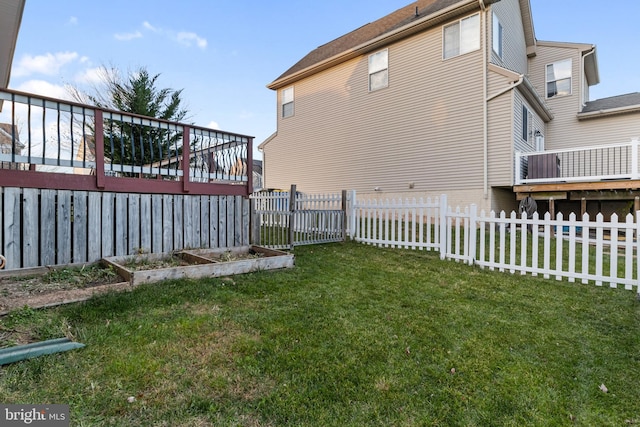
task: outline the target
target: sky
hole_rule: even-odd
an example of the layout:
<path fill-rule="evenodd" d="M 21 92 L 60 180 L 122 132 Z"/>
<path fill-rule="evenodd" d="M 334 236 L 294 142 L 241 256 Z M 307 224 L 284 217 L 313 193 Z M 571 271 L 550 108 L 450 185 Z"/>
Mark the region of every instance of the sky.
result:
<path fill-rule="evenodd" d="M 9 88 L 69 100 L 68 84 L 89 91 L 96 77 L 96 70 L 102 66 L 115 67 L 125 75 L 144 66 L 152 75 L 159 74 L 158 88 L 181 89 L 184 103 L 189 112 L 189 122 L 226 131 L 255 137 L 255 147 L 276 131 L 276 93 L 265 87 L 314 48 L 411 3 L 406 0 L 324 0 L 320 1 L 248 0 L 227 1 L 213 0 L 115 0 L 94 2 L 85 0 L 26 0 L 11 73 Z M 640 35 L 637 31 L 637 18 L 640 14 L 640 0 L 617 0 L 604 3 L 593 0 L 531 0 L 535 31 L 538 40 L 590 43 L 596 45 L 601 83 L 591 88 L 591 100 L 640 90 Z"/>

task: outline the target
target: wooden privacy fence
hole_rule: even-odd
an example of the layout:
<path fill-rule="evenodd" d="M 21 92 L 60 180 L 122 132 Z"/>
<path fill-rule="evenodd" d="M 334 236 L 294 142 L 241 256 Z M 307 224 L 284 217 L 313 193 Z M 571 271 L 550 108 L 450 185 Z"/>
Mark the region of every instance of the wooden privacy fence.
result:
<path fill-rule="evenodd" d="M 572 282 L 579 280 L 583 283 L 594 283 L 599 286 L 608 283 L 612 288 L 622 284 L 626 289 L 637 289 L 640 294 L 640 264 L 637 259 L 640 254 L 640 212 L 627 215 L 621 223 L 615 214 L 606 223 L 600 213 L 593 221 L 586 213 L 580 220 L 573 214 L 566 219 L 560 214 L 553 220 L 548 212 L 541 219 L 536 212 L 531 218 L 512 212 L 508 217 L 504 211 L 497 215 L 492 211 L 488 215 L 483 211 L 478 214 L 476 206 L 472 205 L 462 210 L 448 207 L 446 195 L 438 199 L 357 201 L 354 193 L 350 214 L 350 229 L 352 238 L 357 241 L 380 246 L 438 250 L 441 258 L 455 260 L 512 273 L 542 275 L 546 278 L 567 279 Z"/>
<path fill-rule="evenodd" d="M 323 195 L 307 195 L 297 192 L 294 184 L 289 191 L 272 190 L 255 193 L 250 196 L 252 203 L 252 243 L 276 249 L 290 249 L 298 245 L 303 245 L 344 241 L 346 234 L 346 192 Z"/>
<path fill-rule="evenodd" d="M 6 260 L 5 269 L 12 269 L 60 264 L 95 262 L 103 257 L 125 255 L 147 252 L 159 253 L 188 248 L 212 248 L 249 245 L 249 201 L 241 196 L 184 195 L 120 193 L 0 187 L 0 247 Z"/>

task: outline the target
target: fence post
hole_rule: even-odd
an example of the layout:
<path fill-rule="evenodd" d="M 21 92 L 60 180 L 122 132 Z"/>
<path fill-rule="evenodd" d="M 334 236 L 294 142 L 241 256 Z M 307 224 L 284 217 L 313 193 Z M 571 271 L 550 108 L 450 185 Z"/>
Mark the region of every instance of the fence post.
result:
<path fill-rule="evenodd" d="M 341 206 L 343 214 L 342 227 L 342 235 L 343 241 L 346 241 L 347 235 L 348 221 L 347 212 L 348 214 L 348 209 L 347 190 L 342 190 L 341 195 Z"/>
<path fill-rule="evenodd" d="M 445 193 L 440 196 L 440 210 L 439 215 L 440 225 L 439 223 L 440 231 L 440 240 L 439 244 L 440 256 L 441 259 L 445 259 L 446 255 L 446 251 L 448 235 L 446 215 L 447 211 L 447 197 Z"/>
<path fill-rule="evenodd" d="M 469 217 L 469 229 L 467 235 L 469 240 L 468 243 L 469 252 L 467 255 L 469 265 L 473 265 L 475 263 L 476 247 L 477 223 L 477 205 L 471 204 L 470 208 Z"/>
<path fill-rule="evenodd" d="M 294 247 L 295 229 L 295 222 L 296 200 L 296 185 L 292 184 L 290 189 L 289 212 L 289 244 L 291 251 Z"/>
<path fill-rule="evenodd" d="M 348 195 L 347 213 L 346 213 L 349 220 L 348 231 L 350 238 L 352 239 L 356 236 L 354 236 L 356 224 L 356 211 L 355 207 L 356 203 L 356 190 L 349 190 Z"/>
<path fill-rule="evenodd" d="M 251 244 L 256 245 L 261 245 L 261 214 L 257 214 L 257 201 L 255 198 L 249 197 L 250 205 L 250 240 Z"/>

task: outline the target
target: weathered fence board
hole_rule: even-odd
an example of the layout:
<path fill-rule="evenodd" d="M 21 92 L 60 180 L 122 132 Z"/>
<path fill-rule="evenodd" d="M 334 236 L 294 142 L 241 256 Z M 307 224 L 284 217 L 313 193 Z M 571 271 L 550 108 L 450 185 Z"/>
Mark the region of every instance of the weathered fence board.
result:
<path fill-rule="evenodd" d="M 102 247 L 102 257 L 115 256 L 114 233 L 114 226 L 115 222 L 114 218 L 115 206 L 115 195 L 112 193 L 104 193 L 102 196 L 102 231 L 101 235 Z"/>
<path fill-rule="evenodd" d="M 73 262 L 78 263 L 87 262 L 87 242 L 89 239 L 87 224 L 88 218 L 87 192 L 83 191 L 77 191 L 73 193 Z"/>
<path fill-rule="evenodd" d="M 39 260 L 38 258 L 39 250 L 39 234 L 32 231 L 39 229 L 39 215 L 38 192 L 34 189 L 25 189 L 23 193 L 23 205 L 22 209 L 23 231 L 23 248 L 22 250 L 23 262 L 27 264 L 37 264 Z"/>
<path fill-rule="evenodd" d="M 20 193 L 18 189 L 5 189 L 4 196 L 3 216 L 4 224 L 3 228 L 4 232 L 4 255 L 6 259 L 6 269 L 19 268 L 21 261 L 21 254 L 20 250 L 22 245 L 21 239 L 20 206 Z"/>
<path fill-rule="evenodd" d="M 56 263 L 56 229 L 55 225 L 56 209 L 56 190 L 41 190 L 40 195 L 40 215 L 41 219 L 39 228 L 40 242 L 40 266 L 53 265 Z M 30 266 L 26 264 L 23 266 Z M 18 266 L 13 268 L 19 268 Z"/>
<path fill-rule="evenodd" d="M 218 222 L 219 208 L 218 210 L 219 202 L 219 196 L 214 196 L 210 198 L 209 203 L 210 214 L 209 217 L 209 230 L 210 236 L 209 247 L 220 247 L 219 243 L 218 234 L 219 223 Z"/>
<path fill-rule="evenodd" d="M 142 249 L 140 243 L 140 224 L 141 220 L 140 213 L 140 194 L 128 194 L 128 210 L 127 214 L 128 218 L 127 225 L 127 230 L 128 242 L 127 253 L 131 253 L 140 252 Z"/>
<path fill-rule="evenodd" d="M 0 253 L 7 258 L 6 269 L 13 269 L 74 263 L 93 262 L 105 257 L 130 255 L 141 252 L 165 253 L 186 248 L 220 248 L 220 235 L 225 246 L 238 246 L 248 242 L 248 223 L 249 200 L 241 196 L 226 196 L 221 200 L 219 196 L 193 195 L 159 195 L 36 189 L 0 188 Z"/>
<path fill-rule="evenodd" d="M 72 262 L 72 250 L 71 215 L 72 206 L 71 201 L 71 191 L 65 190 L 61 190 L 57 192 L 56 221 L 56 263 L 61 264 L 67 264 Z"/>
<path fill-rule="evenodd" d="M 162 222 L 163 226 L 162 230 L 163 236 L 162 234 L 163 243 L 162 248 L 158 251 L 153 251 L 156 253 L 163 252 L 170 252 L 174 250 L 173 240 L 173 232 L 174 228 L 173 215 L 174 208 L 173 204 L 174 202 L 173 198 L 169 195 L 164 195 L 162 201 L 163 204 L 162 209 Z"/>
<path fill-rule="evenodd" d="M 152 237 L 151 233 L 152 229 L 151 225 L 153 220 L 151 209 L 151 195 L 147 194 L 140 195 L 140 252 L 150 252 L 152 249 Z"/>
<path fill-rule="evenodd" d="M 101 195 L 95 192 L 90 192 L 88 195 L 88 214 L 87 212 L 89 238 L 88 239 L 88 247 L 87 260 L 101 259 L 101 240 L 96 238 L 97 231 L 102 230 L 101 217 L 102 208 Z"/>
<path fill-rule="evenodd" d="M 128 235 L 127 231 L 128 225 L 128 218 L 127 214 L 128 202 L 128 195 L 125 193 L 117 193 L 115 196 L 115 236 L 114 241 L 115 251 L 115 255 L 119 256 L 128 254 Z"/>

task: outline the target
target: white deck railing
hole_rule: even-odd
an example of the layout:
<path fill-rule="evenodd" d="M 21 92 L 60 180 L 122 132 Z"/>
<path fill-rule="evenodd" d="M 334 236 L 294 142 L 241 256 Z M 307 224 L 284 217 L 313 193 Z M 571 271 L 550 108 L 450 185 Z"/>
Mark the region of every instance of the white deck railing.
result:
<path fill-rule="evenodd" d="M 515 185 L 542 183 L 569 182 L 586 182 L 606 180 L 640 179 L 639 139 L 635 138 L 627 143 L 557 150 L 546 150 L 542 152 L 515 152 Z"/>

